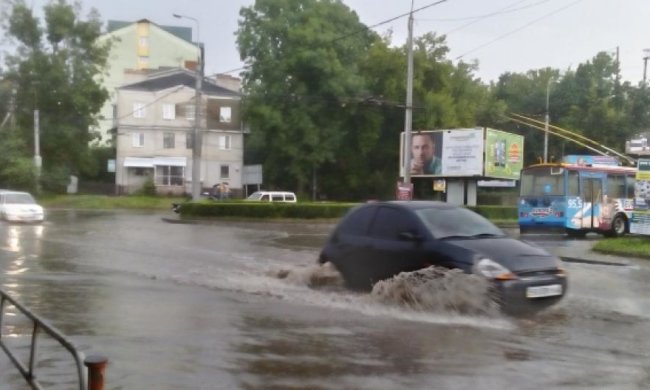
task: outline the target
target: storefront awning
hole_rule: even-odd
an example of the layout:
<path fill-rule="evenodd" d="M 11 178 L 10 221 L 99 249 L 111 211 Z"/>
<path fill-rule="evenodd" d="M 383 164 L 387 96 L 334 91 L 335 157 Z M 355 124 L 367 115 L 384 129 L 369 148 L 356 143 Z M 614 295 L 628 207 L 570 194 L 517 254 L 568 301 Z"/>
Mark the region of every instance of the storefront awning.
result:
<path fill-rule="evenodd" d="M 153 160 L 153 165 L 158 166 L 178 166 L 185 167 L 186 165 L 186 157 L 154 157 Z"/>
<path fill-rule="evenodd" d="M 186 167 L 186 157 L 126 157 L 124 161 L 124 167 L 131 168 L 129 167 L 138 168 L 154 168 L 154 166 L 175 166 Z"/>
<path fill-rule="evenodd" d="M 153 168 L 154 166 L 154 158 L 129 157 L 126 157 L 124 161 L 124 167 L 145 168 Z"/>

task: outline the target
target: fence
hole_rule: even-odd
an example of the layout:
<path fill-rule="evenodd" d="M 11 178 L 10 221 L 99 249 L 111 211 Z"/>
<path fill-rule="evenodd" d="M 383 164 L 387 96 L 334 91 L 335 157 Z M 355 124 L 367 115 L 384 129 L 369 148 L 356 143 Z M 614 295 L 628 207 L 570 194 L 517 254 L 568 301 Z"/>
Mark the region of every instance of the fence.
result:
<path fill-rule="evenodd" d="M 0 346 L 4 351 L 31 387 L 35 389 L 42 389 L 43 387 L 37 379 L 36 372 L 37 365 L 38 337 L 43 331 L 55 340 L 68 351 L 70 352 L 75 362 L 78 384 L 80 390 L 104 390 L 104 373 L 107 359 L 100 356 L 90 356 L 84 359 L 83 354 L 68 340 L 57 330 L 34 314 L 28 309 L 16 301 L 0 289 Z M 28 363 L 26 364 L 19 359 L 16 354 L 3 339 L 3 322 L 6 309 L 8 307 L 7 303 L 13 306 L 32 322 L 32 328 L 30 348 Z M 88 379 L 83 368 L 82 361 L 88 369 Z"/>

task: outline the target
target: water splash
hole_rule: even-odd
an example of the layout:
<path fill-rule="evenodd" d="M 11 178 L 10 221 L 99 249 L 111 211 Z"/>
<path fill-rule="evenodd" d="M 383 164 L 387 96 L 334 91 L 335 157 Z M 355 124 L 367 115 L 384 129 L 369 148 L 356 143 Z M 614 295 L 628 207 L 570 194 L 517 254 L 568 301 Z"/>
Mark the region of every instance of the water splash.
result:
<path fill-rule="evenodd" d="M 283 269 L 271 271 L 271 275 L 279 279 L 284 279 L 292 284 L 305 285 L 311 288 L 320 289 L 334 289 L 338 290 L 344 287 L 344 283 L 343 278 L 333 265 L 327 263 L 323 265 L 314 265 L 307 267 L 288 269 Z"/>
<path fill-rule="evenodd" d="M 352 293 L 344 288 L 344 281 L 340 274 L 330 262 L 323 265 L 316 265 L 305 267 L 274 270 L 267 273 L 271 277 L 285 281 L 294 286 L 305 286 L 313 290 L 337 291 L 354 300 L 360 299 L 370 304 L 373 302 L 387 309 L 392 308 L 414 312 L 434 314 L 491 317 L 501 317 L 499 304 L 493 298 L 491 282 L 481 276 L 465 273 L 461 270 L 438 267 L 430 267 L 412 272 L 403 272 L 390 279 L 380 281 L 375 284 L 370 294 Z"/>
<path fill-rule="evenodd" d="M 390 279 L 380 281 L 374 285 L 371 294 L 377 300 L 385 304 L 402 306 L 419 311 L 448 312 L 466 315 L 474 315 L 495 317 L 499 315 L 499 305 L 493 298 L 491 291 L 491 283 L 486 279 L 478 275 L 466 274 L 462 270 L 441 268 L 434 266 L 412 272 L 403 272 Z"/>

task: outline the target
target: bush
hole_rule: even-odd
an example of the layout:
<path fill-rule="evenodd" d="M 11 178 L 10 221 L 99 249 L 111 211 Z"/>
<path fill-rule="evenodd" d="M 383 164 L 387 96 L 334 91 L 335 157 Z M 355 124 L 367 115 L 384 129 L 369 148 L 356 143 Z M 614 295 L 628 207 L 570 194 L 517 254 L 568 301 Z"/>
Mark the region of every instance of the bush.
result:
<path fill-rule="evenodd" d="M 142 187 L 137 191 L 136 190 L 136 195 L 149 196 L 155 196 L 157 195 L 156 188 L 155 183 L 154 185 L 153 179 L 147 179 L 144 183 Z"/>
<path fill-rule="evenodd" d="M 236 217 L 259 218 L 295 218 L 304 219 L 327 218 L 340 218 L 351 208 L 357 204 L 345 203 L 264 203 L 242 202 L 225 202 L 201 201 L 199 202 L 188 202 L 181 204 L 178 211 L 182 217 Z"/>
<path fill-rule="evenodd" d="M 180 205 L 178 210 L 182 218 L 219 217 L 273 218 L 294 218 L 298 219 L 341 218 L 348 210 L 357 205 L 357 203 L 263 203 L 240 201 L 225 201 L 217 202 L 205 200 L 197 202 L 187 202 Z M 517 208 L 506 206 L 474 206 L 469 208 L 491 220 L 517 220 Z"/>

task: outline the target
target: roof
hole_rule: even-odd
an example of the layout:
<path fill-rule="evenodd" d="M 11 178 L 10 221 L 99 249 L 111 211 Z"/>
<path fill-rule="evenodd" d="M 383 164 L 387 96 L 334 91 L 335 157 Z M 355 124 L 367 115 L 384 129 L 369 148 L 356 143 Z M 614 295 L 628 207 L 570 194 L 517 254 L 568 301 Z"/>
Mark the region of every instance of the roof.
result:
<path fill-rule="evenodd" d="M 119 88 L 121 90 L 144 91 L 153 92 L 167 89 L 183 85 L 193 89 L 196 87 L 196 77 L 195 73 L 187 70 L 178 68 L 172 71 L 164 72 L 152 75 L 148 79 L 134 83 L 125 85 Z M 204 94 L 209 95 L 228 96 L 237 97 L 241 96 L 238 92 L 219 86 L 210 79 L 204 77 L 201 90 Z"/>
<path fill-rule="evenodd" d="M 174 26 L 170 26 L 158 25 L 152 22 L 147 19 L 142 19 L 135 22 L 125 21 L 109 20 L 107 24 L 107 32 L 110 33 L 115 31 L 132 25 L 136 23 L 143 22 L 148 22 L 155 25 L 179 38 L 191 43 L 192 43 L 192 30 L 190 27 Z"/>

